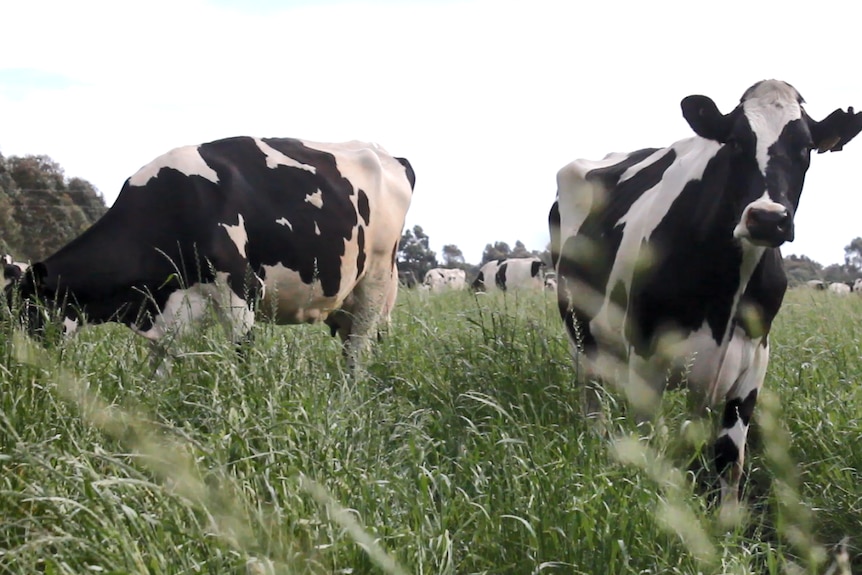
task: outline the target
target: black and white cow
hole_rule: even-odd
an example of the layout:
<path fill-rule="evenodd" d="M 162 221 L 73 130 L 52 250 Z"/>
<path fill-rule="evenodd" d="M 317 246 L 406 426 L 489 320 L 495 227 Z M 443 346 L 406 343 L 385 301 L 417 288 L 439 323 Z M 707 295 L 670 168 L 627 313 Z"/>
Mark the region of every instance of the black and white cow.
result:
<path fill-rule="evenodd" d="M 557 271 L 559 308 L 576 354 L 583 350 L 591 377 L 618 382 L 644 414 L 655 406 L 667 382 L 686 380 L 691 389 L 698 390 L 711 405 L 725 399 L 720 433 L 714 446 L 714 461 L 721 479 L 723 502 L 736 500 L 748 428 L 769 360 L 768 332 L 782 302 L 787 283 L 778 246 L 794 238 L 794 218 L 812 150 L 837 152 L 862 129 L 862 114 L 837 110 L 820 123 L 807 116 L 800 93 L 783 81 L 765 80 L 750 87 L 732 112 L 723 115 L 709 97 L 696 95 L 681 100 L 682 113 L 696 135 L 660 149 L 646 149 L 626 154 L 612 154 L 599 161 L 576 160 L 557 173 L 558 194 L 549 216 L 553 260 Z M 595 410 L 596 396 L 587 393 L 587 410 Z"/>
<path fill-rule="evenodd" d="M 513 258 L 493 260 L 483 265 L 471 286 L 476 291 L 493 291 L 497 289 L 504 291 L 518 289 L 534 289 L 541 290 L 544 285 L 544 270 L 545 264 L 538 258 Z"/>
<path fill-rule="evenodd" d="M 90 323 L 118 321 L 154 342 L 193 323 L 212 307 L 239 342 L 249 331 L 255 321 L 255 303 L 260 297 L 259 314 L 283 325 L 323 320 L 343 339 L 349 364 L 354 365 L 381 320 L 387 321 L 397 293 L 396 252 L 416 177 L 408 161 L 390 155 L 377 145 L 358 142 L 327 144 L 284 138 L 237 137 L 173 149 L 140 169 L 126 181 L 113 207 L 86 232 L 41 262 L 35 263 L 19 284 L 24 301 L 38 299 L 61 306 L 68 332 L 83 318 Z"/>

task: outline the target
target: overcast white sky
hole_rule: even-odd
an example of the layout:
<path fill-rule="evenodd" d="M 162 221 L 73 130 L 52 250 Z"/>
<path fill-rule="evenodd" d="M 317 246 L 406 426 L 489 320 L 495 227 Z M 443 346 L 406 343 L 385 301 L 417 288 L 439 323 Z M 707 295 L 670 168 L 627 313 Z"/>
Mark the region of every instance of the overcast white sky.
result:
<path fill-rule="evenodd" d="M 169 148 L 235 135 L 296 137 L 319 141 L 363 140 L 378 142 L 393 154 L 409 158 L 418 176 L 407 225 L 422 224 L 439 255 L 442 244 L 458 244 L 469 262 L 477 263 L 487 242 L 521 240 L 531 249 L 542 249 L 548 241 L 547 213 L 555 195 L 555 172 L 572 158 L 600 158 L 609 152 L 664 146 L 692 134 L 679 112 L 679 100 L 692 93 L 708 94 L 727 113 L 751 83 L 769 77 L 791 82 L 806 97 L 808 114 L 820 120 L 837 107 L 862 106 L 862 50 L 857 39 L 862 4 L 846 2 L 728 1 L 723 2 L 486 0 L 412 1 L 151 0 L 143 2 L 45 0 L 0 3 L 0 152 L 5 155 L 47 154 L 63 166 L 67 175 L 88 179 L 112 204 L 126 177 Z M 802 253 L 824 264 L 843 262 L 843 247 L 862 233 L 862 186 L 853 168 L 862 164 L 862 136 L 842 152 L 814 157 L 797 219 L 797 238 L 783 253 Z"/>

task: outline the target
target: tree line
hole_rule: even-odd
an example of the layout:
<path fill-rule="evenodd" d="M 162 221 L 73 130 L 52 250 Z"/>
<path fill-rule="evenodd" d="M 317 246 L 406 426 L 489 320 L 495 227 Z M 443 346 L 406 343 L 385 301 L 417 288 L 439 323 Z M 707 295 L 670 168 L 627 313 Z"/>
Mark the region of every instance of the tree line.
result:
<path fill-rule="evenodd" d="M 10 253 L 16 260 L 37 261 L 52 253 L 79 235 L 107 211 L 107 207 L 102 196 L 90 182 L 81 178 L 66 178 L 62 167 L 46 155 L 11 156 L 7 158 L 0 154 L 0 253 Z"/>

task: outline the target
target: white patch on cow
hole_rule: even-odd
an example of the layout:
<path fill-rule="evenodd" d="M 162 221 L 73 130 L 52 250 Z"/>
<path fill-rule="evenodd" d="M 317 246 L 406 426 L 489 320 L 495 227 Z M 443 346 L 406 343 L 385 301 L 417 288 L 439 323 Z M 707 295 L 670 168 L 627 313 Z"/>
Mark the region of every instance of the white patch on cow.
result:
<path fill-rule="evenodd" d="M 267 167 L 273 169 L 279 166 L 286 166 L 305 170 L 316 174 L 316 168 L 310 165 L 301 163 L 294 159 L 273 148 L 258 138 L 253 138 L 259 149 L 265 154 Z"/>
<path fill-rule="evenodd" d="M 321 235 L 321 232 L 317 222 L 315 222 L 315 225 L 314 230 L 316 235 L 319 236 Z"/>
<path fill-rule="evenodd" d="M 196 284 L 190 288 L 177 290 L 169 295 L 164 306 L 153 322 L 149 330 L 141 330 L 134 323 L 129 327 L 136 333 L 152 341 L 158 341 L 170 333 L 183 334 L 202 317 L 207 308 L 207 302 L 200 288 L 200 284 Z"/>
<path fill-rule="evenodd" d="M 80 326 L 78 320 L 66 317 L 64 317 L 62 324 L 64 336 L 70 336 L 77 332 Z"/>
<path fill-rule="evenodd" d="M 733 236 L 739 239 L 746 239 L 750 238 L 750 231 L 747 225 L 749 218 L 750 210 L 759 210 L 787 214 L 787 208 L 781 204 L 773 201 L 769 196 L 768 190 L 761 197 L 747 205 L 743 211 L 741 218 L 737 225 L 733 231 Z"/>
<path fill-rule="evenodd" d="M 756 158 L 761 171 L 765 175 L 769 157 L 768 150 L 779 138 L 787 123 L 802 118 L 802 109 L 799 103 L 799 95 L 796 90 L 784 82 L 773 80 L 767 80 L 757 85 L 746 97 L 742 105 L 743 111 L 756 137 Z"/>
<path fill-rule="evenodd" d="M 862 296 L 862 279 L 856 279 L 854 283 L 852 291 L 858 293 Z"/>
<path fill-rule="evenodd" d="M 236 295 L 228 285 L 228 273 L 218 272 L 213 283 L 197 283 L 188 288 L 176 290 L 168 296 L 166 303 L 148 330 L 142 330 L 132 323 L 130 327 L 134 332 L 152 341 L 158 341 L 167 335 L 184 335 L 203 318 L 210 308 L 214 308 L 219 320 L 230 333 L 233 340 L 238 342 L 254 325 L 254 313 L 248 306 L 246 300 Z"/>
<path fill-rule="evenodd" d="M 180 172 L 188 176 L 200 176 L 214 183 L 219 183 L 218 174 L 205 162 L 199 151 L 199 146 L 185 146 L 170 151 L 160 156 L 139 170 L 129 178 L 128 183 L 133 186 L 145 186 L 150 179 L 157 177 L 162 168 L 169 168 Z"/>
<path fill-rule="evenodd" d="M 223 223 L 217 224 L 225 229 L 232 242 L 236 245 L 238 252 L 246 259 L 246 247 L 248 242 L 248 238 L 244 223 L 243 215 L 238 214 L 238 224 L 234 225 Z"/>
<path fill-rule="evenodd" d="M 828 288 L 830 292 L 840 295 L 846 295 L 851 293 L 851 287 L 844 283 L 840 282 L 834 282 L 829 284 Z"/>
<path fill-rule="evenodd" d="M 305 202 L 310 203 L 318 208 L 323 208 L 323 203 L 322 192 L 319 188 L 315 193 L 306 195 Z"/>
<path fill-rule="evenodd" d="M 281 225 L 286 226 L 291 230 L 292 230 L 292 225 L 284 216 L 279 219 L 275 222 Z"/>

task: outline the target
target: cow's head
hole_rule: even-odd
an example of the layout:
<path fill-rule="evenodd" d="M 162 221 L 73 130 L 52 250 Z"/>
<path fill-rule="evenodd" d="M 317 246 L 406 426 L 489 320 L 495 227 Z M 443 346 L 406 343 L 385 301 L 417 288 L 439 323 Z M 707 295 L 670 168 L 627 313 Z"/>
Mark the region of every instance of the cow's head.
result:
<path fill-rule="evenodd" d="M 5 288 L 5 298 L 10 310 L 17 311 L 18 316 L 30 335 L 39 338 L 51 333 L 62 333 L 69 335 L 77 329 L 80 319 L 74 307 L 66 304 L 65 297 L 58 298 L 57 290 L 49 284 L 47 268 L 44 263 L 39 262 L 30 267 Z"/>
<path fill-rule="evenodd" d="M 686 97 L 681 104 L 684 117 L 698 135 L 724 144 L 718 153 L 727 159 L 729 191 L 734 198 L 722 198 L 738 207 L 739 219 L 732 233 L 735 237 L 756 245 L 776 247 L 794 238 L 793 220 L 799 201 L 812 149 L 819 152 L 838 151 L 862 130 L 862 113 L 853 113 L 852 107 L 846 112 L 839 108 L 821 122 L 813 121 L 802 107 L 804 100 L 793 87 L 783 81 L 765 80 L 754 85 L 745 92 L 738 106 L 728 114 L 722 114 L 710 97 L 695 95 Z"/>

